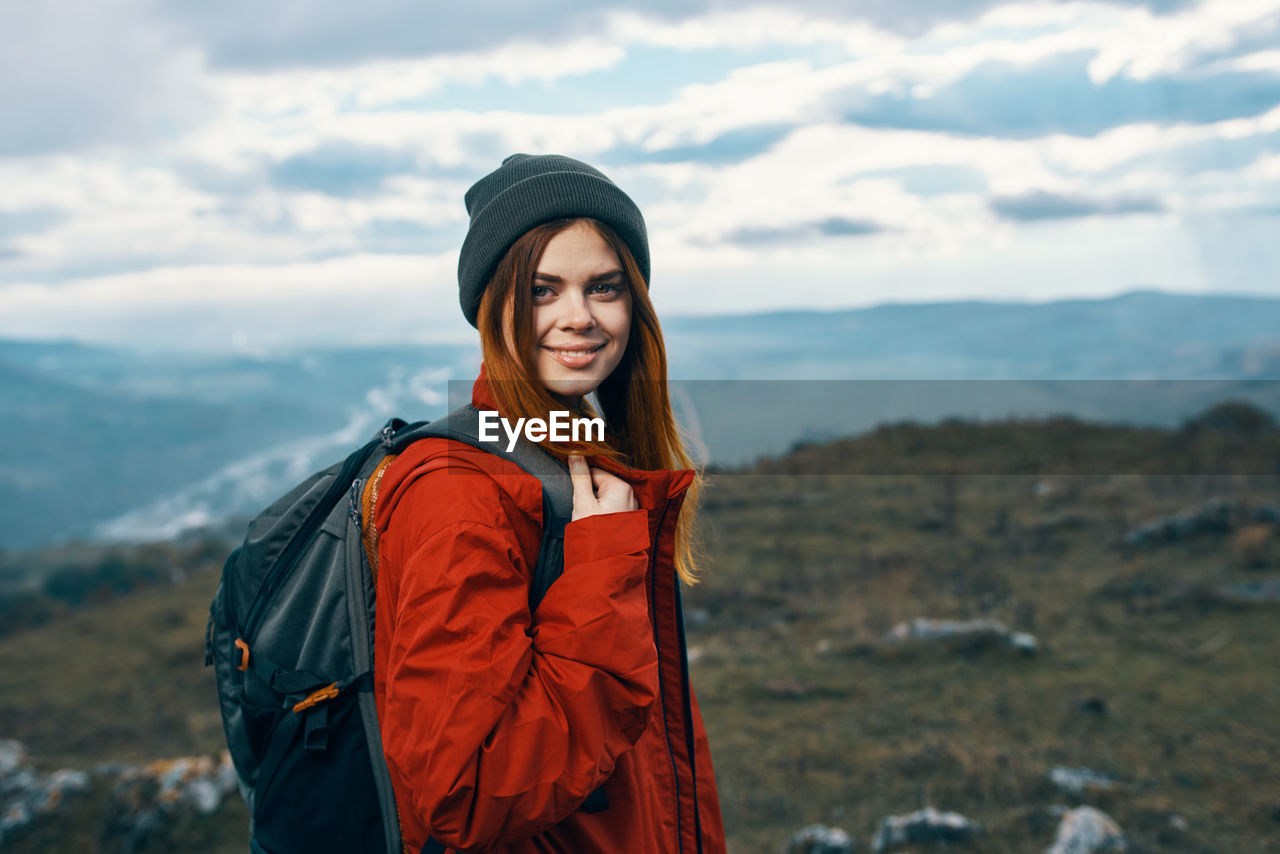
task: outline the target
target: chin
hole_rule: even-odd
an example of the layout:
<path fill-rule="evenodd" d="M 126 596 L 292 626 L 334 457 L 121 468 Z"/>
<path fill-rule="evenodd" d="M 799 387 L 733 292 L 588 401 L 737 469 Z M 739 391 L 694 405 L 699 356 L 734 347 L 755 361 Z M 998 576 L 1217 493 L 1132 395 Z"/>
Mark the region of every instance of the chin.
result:
<path fill-rule="evenodd" d="M 552 377 L 543 377 L 543 383 L 549 392 L 556 396 L 570 398 L 582 397 L 594 391 L 600 384 L 603 378 L 587 377 Z"/>

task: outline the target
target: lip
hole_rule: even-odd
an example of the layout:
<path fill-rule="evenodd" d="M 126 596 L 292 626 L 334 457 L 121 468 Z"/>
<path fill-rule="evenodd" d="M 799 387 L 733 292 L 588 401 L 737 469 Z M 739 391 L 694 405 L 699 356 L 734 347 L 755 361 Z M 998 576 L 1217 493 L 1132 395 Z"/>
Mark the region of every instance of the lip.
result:
<path fill-rule="evenodd" d="M 604 349 L 605 343 L 593 346 L 551 347 L 545 345 L 541 347 L 549 356 L 567 367 L 574 368 L 585 368 L 594 362 L 599 352 Z"/>
<path fill-rule="evenodd" d="M 588 352 L 598 350 L 604 346 L 604 342 L 594 344 L 578 344 L 561 346 L 547 345 L 542 345 L 544 349 L 564 351 L 581 352 Z"/>

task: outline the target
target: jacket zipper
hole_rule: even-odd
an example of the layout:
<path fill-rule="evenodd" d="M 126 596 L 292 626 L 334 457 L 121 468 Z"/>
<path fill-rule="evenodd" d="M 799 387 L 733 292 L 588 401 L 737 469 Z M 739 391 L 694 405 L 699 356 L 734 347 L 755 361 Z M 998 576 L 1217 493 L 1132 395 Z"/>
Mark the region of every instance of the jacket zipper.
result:
<path fill-rule="evenodd" d="M 697 789 L 696 766 L 696 748 L 694 734 L 694 726 L 688 668 L 687 648 L 684 623 L 682 598 L 680 592 L 680 582 L 678 578 L 674 581 L 678 615 L 677 621 L 682 681 L 682 698 L 685 717 L 686 741 L 688 751 L 693 791 L 695 831 L 697 836 L 697 851 L 702 852 L 702 834 Z"/>
<path fill-rule="evenodd" d="M 678 850 L 683 852 L 683 836 L 682 831 L 680 781 L 672 746 L 666 708 L 659 640 L 656 590 L 657 580 L 656 572 L 657 540 L 661 537 L 663 525 L 672 500 L 668 499 L 659 518 L 657 532 L 651 551 L 650 568 L 650 605 L 653 623 L 655 649 L 659 652 L 658 678 L 659 684 L 659 697 L 662 713 L 665 738 L 676 790 L 676 823 Z"/>

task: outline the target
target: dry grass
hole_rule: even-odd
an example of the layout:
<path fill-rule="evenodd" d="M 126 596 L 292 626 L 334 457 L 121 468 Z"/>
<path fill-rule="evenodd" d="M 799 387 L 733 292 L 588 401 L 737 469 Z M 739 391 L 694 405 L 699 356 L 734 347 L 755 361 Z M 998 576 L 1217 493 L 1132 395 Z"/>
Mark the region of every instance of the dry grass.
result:
<path fill-rule="evenodd" d="M 1277 500 L 1277 478 L 1221 483 L 1198 478 L 964 476 L 960 478 L 722 474 L 707 488 L 708 506 L 732 505 L 733 513 L 710 513 L 705 546 L 714 559 L 707 582 L 689 593 L 687 604 L 710 615 L 690 636 L 704 652 L 692 671 L 709 730 L 734 850 L 743 854 L 780 851 L 789 833 L 806 823 L 828 823 L 868 839 L 880 818 L 930 805 L 978 819 L 987 831 L 971 851 L 1043 851 L 1054 835 L 1049 806 L 1084 802 L 1057 791 L 1047 779 L 1053 765 L 1087 766 L 1116 778 L 1118 785 L 1087 800 L 1112 814 L 1131 836 L 1131 851 L 1261 851 L 1280 843 L 1280 688 L 1276 675 L 1278 605 L 1243 606 L 1193 592 L 1226 580 L 1280 573 L 1280 564 L 1240 566 L 1228 537 L 1208 537 L 1151 551 L 1127 552 L 1117 545 L 1128 523 L 1180 509 L 1226 488 L 1260 499 Z M 915 617 L 994 617 L 1037 637 L 1041 652 L 1032 658 L 992 644 L 891 649 L 878 642 L 889 625 Z M 785 678 L 811 687 L 785 695 L 767 688 Z M 953 501 L 953 525 L 938 524 L 938 504 Z M 1168 821 L 1175 813 L 1188 821 L 1185 834 Z"/>

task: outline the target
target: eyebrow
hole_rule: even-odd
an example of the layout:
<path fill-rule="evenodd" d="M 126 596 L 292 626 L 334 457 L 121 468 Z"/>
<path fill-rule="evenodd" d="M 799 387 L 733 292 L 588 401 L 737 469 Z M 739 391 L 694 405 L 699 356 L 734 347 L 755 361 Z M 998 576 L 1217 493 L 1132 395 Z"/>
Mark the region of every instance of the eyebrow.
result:
<path fill-rule="evenodd" d="M 593 283 L 609 280 L 620 279 L 623 277 L 623 271 L 617 269 L 596 274 L 588 277 L 588 282 Z M 562 277 L 553 274 L 536 272 L 533 277 L 535 281 L 539 280 L 558 284 L 564 281 Z"/>

